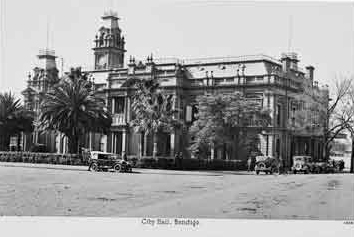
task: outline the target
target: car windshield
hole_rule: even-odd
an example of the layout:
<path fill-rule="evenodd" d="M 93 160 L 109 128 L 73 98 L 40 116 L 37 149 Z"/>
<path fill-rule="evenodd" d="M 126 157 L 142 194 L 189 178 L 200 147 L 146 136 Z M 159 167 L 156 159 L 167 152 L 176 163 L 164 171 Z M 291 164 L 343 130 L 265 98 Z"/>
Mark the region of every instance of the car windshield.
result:
<path fill-rule="evenodd" d="M 308 162 L 312 162 L 312 158 L 311 157 L 307 157 L 306 160 Z"/>
<path fill-rule="evenodd" d="M 106 160 L 110 158 L 110 155 L 108 154 L 98 154 L 98 159 Z"/>
<path fill-rule="evenodd" d="M 270 158 L 271 157 L 263 156 L 257 156 L 256 158 L 256 162 L 263 161 L 264 161 Z"/>

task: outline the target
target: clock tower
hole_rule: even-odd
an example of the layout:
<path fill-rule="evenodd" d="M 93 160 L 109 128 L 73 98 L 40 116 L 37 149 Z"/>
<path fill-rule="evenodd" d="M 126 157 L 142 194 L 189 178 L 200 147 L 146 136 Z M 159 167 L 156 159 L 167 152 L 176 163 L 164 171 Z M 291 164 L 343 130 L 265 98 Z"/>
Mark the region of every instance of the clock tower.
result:
<path fill-rule="evenodd" d="M 124 64 L 125 43 L 125 39 L 121 34 L 121 30 L 118 25 L 118 21 L 119 19 L 116 12 L 110 11 L 106 11 L 102 17 L 103 23 L 102 27 L 98 30 L 98 34 L 96 34 L 94 42 L 95 46 L 93 49 L 95 58 L 95 70 L 104 70 L 108 69 L 122 68 Z"/>

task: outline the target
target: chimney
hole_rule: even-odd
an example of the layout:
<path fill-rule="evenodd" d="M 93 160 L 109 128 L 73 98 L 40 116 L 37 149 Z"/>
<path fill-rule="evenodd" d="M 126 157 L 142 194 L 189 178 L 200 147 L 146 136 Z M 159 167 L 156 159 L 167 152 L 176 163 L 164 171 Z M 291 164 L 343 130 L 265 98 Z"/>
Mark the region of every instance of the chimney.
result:
<path fill-rule="evenodd" d="M 310 65 L 306 67 L 307 76 L 308 78 L 312 83 L 313 85 L 314 75 L 314 67 Z"/>

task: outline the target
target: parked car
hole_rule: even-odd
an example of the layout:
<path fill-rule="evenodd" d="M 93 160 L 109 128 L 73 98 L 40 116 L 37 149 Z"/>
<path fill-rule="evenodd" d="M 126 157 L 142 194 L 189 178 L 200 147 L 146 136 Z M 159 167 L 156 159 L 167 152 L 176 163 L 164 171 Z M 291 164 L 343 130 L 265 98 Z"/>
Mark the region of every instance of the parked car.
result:
<path fill-rule="evenodd" d="M 331 172 L 331 166 L 328 162 L 320 161 L 316 161 L 318 162 L 314 162 L 313 166 L 312 173 L 327 173 Z"/>
<path fill-rule="evenodd" d="M 333 173 L 336 172 L 342 172 L 344 168 L 344 161 L 342 160 L 336 160 L 330 159 L 328 163 L 328 166 L 331 167 L 331 172 L 333 169 Z"/>
<path fill-rule="evenodd" d="M 336 162 L 334 162 L 330 160 L 328 160 L 330 161 L 326 163 L 326 168 L 325 173 L 333 173 L 338 172 L 338 169 L 335 163 Z"/>
<path fill-rule="evenodd" d="M 113 170 L 117 172 L 132 172 L 132 166 L 129 162 L 122 159 L 117 155 L 115 154 L 97 151 L 92 151 L 91 153 L 90 151 L 89 166 L 89 171 L 111 170 Z"/>
<path fill-rule="evenodd" d="M 264 172 L 267 174 L 272 174 L 280 171 L 278 169 L 279 165 L 279 161 L 275 158 L 271 156 L 256 156 L 256 160 L 255 169 L 257 176 L 260 172 Z"/>
<path fill-rule="evenodd" d="M 305 173 L 306 174 L 312 172 L 316 169 L 315 165 L 311 156 L 293 156 L 293 165 L 291 168 L 294 174 L 301 172 Z"/>

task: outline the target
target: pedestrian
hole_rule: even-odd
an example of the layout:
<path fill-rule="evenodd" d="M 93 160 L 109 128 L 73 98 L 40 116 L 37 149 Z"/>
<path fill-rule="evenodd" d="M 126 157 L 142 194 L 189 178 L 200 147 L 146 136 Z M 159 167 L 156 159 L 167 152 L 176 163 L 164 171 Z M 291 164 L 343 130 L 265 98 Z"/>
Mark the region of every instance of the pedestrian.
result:
<path fill-rule="evenodd" d="M 247 167 L 248 167 L 247 171 L 250 172 L 251 172 L 252 164 L 252 157 L 250 156 L 247 161 Z"/>
<path fill-rule="evenodd" d="M 183 158 L 183 153 L 181 152 L 179 152 L 179 157 L 178 155 L 179 159 L 178 158 L 179 161 L 179 165 L 180 169 L 183 169 L 183 160 L 182 162 Z"/>
<path fill-rule="evenodd" d="M 176 153 L 174 159 L 175 157 L 175 168 L 179 169 L 180 168 L 179 165 L 180 167 L 179 160 L 179 153 Z"/>
<path fill-rule="evenodd" d="M 283 164 L 283 160 L 281 156 L 279 156 L 278 161 L 278 172 L 279 174 L 283 174 L 284 172 L 283 168 L 284 168 Z"/>

